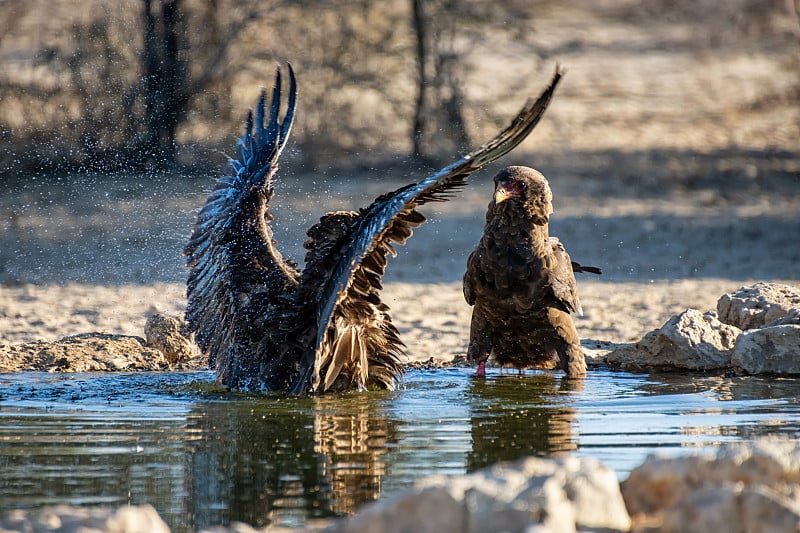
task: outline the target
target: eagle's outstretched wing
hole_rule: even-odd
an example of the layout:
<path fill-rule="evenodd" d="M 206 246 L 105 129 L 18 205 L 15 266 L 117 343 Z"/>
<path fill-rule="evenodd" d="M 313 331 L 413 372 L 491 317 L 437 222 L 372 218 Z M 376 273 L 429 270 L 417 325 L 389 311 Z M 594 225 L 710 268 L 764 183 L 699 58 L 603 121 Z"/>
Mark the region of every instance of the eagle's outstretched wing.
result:
<path fill-rule="evenodd" d="M 299 276 L 297 269 L 291 262 L 284 259 L 275 247 L 270 226 L 269 201 L 272 195 L 271 182 L 277 168 L 278 159 L 288 139 L 294 116 L 296 101 L 296 83 L 293 71 L 289 66 L 289 84 L 288 105 L 283 121 L 279 120 L 281 97 L 281 72 L 277 70 L 269 116 L 265 123 L 266 93 L 262 92 L 254 117 L 252 111 L 248 114 L 246 130 L 238 142 L 239 158 L 229 160 L 235 174 L 220 179 L 198 214 L 191 237 L 184 250 L 188 267 L 186 320 L 190 330 L 195 332 L 198 345 L 209 358 L 210 365 L 218 368 L 218 379 L 230 387 L 239 388 L 237 375 L 247 376 L 249 366 L 256 364 L 248 348 L 262 339 L 271 326 L 280 321 L 281 316 L 291 311 Z"/>
<path fill-rule="evenodd" d="M 557 68 L 551 83 L 537 99 L 529 99 L 510 125 L 487 143 L 448 166 L 421 181 L 377 198 L 368 208 L 362 210 L 355 216 L 347 236 L 337 235 L 335 260 L 322 269 L 316 267 L 313 260 L 308 259 L 304 272 L 313 271 L 315 276 L 316 326 L 316 339 L 313 350 L 306 350 L 299 367 L 301 371 L 293 387 L 293 392 L 300 393 L 310 390 L 324 390 L 334 381 L 342 363 L 338 357 L 366 352 L 343 337 L 348 316 L 359 315 L 359 306 L 373 307 L 372 312 L 386 313 L 387 308 L 377 297 L 388 254 L 393 254 L 392 243 L 402 244 L 425 219 L 415 208 L 428 202 L 448 200 L 450 193 L 464 186 L 469 175 L 504 155 L 521 143 L 534 128 L 545 111 L 562 76 L 561 71 Z M 371 361 L 377 380 L 390 387 L 400 369 L 397 354 L 402 353 L 402 346 L 392 323 L 387 321 L 389 331 L 385 332 L 388 344 L 386 357 L 381 361 Z M 318 226 L 326 226 L 324 217 Z"/>

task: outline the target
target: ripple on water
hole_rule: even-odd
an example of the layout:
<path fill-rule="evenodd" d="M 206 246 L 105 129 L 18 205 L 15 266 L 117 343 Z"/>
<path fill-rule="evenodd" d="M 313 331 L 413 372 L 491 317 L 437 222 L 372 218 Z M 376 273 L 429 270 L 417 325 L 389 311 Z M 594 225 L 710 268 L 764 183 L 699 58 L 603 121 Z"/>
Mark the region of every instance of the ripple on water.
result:
<path fill-rule="evenodd" d="M 800 384 L 790 379 L 712 376 L 701 374 L 630 374 L 596 370 L 584 381 L 567 380 L 553 374 L 490 371 L 486 379 L 475 379 L 472 369 L 410 370 L 400 390 L 286 399 L 223 392 L 209 372 L 112 374 L 66 374 L 24 373 L 0 375 L 0 509 L 63 503 L 79 505 L 152 503 L 176 532 L 239 520 L 260 526 L 271 522 L 296 527 L 309 518 L 353 513 L 363 503 L 401 491 L 418 478 L 431 474 L 462 474 L 502 460 L 568 451 L 606 461 L 622 477 L 650 453 L 680 454 L 768 434 L 798 435 Z"/>

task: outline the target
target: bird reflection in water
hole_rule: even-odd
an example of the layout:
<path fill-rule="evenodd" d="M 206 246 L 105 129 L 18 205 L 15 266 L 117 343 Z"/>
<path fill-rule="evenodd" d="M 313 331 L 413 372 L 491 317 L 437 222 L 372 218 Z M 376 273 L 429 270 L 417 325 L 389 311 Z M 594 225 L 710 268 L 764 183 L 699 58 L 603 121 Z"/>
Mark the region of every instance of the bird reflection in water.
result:
<path fill-rule="evenodd" d="M 381 409 L 381 394 L 346 395 L 251 402 L 212 402 L 198 407 L 199 413 L 189 419 L 197 426 L 198 436 L 191 457 L 192 527 L 196 529 L 237 520 L 261 527 L 271 524 L 293 527 L 301 525 L 310 519 L 352 514 L 360 506 L 379 497 L 386 468 L 382 459 L 397 432 L 394 424 Z"/>
<path fill-rule="evenodd" d="M 579 391 L 584 387 L 581 379 L 559 378 L 549 373 L 515 372 L 488 378 L 473 379 L 470 387 L 472 448 L 467 457 L 467 471 L 474 471 L 501 461 L 512 461 L 528 455 L 546 456 L 556 452 L 573 451 L 577 448 L 573 427 L 576 411 L 570 407 L 569 393 Z"/>
<path fill-rule="evenodd" d="M 381 493 L 381 478 L 387 473 L 384 457 L 388 450 L 388 445 L 397 441 L 396 424 L 381 414 L 371 402 L 365 402 L 362 396 L 342 411 L 340 403 L 341 399 L 326 397 L 315 397 L 314 436 L 314 449 L 321 458 L 321 473 L 329 484 L 332 497 L 331 506 L 335 513 L 352 515 L 363 503 L 379 499 Z"/>
<path fill-rule="evenodd" d="M 403 442 L 404 424 L 414 424 L 397 415 L 397 398 L 389 391 L 372 391 L 368 393 L 347 393 L 316 397 L 209 402 L 195 407 L 199 411 L 189 419 L 197 435 L 191 455 L 192 529 L 239 520 L 260 527 L 271 524 L 292 527 L 301 526 L 309 520 L 353 514 L 366 503 L 382 497 L 388 476 L 407 475 L 388 471 L 397 460 L 390 457 L 390 451 L 406 449 L 411 444 Z M 583 382 L 546 373 L 514 373 L 473 380 L 464 388 L 466 425 L 460 427 L 458 420 L 442 430 L 450 436 L 459 429 L 465 430 L 464 454 L 467 471 L 528 455 L 547 455 L 576 448 L 573 426 L 575 414 L 569 399 Z M 436 468 L 417 456 L 420 468 Z M 394 486 L 404 484 L 393 478 Z"/>

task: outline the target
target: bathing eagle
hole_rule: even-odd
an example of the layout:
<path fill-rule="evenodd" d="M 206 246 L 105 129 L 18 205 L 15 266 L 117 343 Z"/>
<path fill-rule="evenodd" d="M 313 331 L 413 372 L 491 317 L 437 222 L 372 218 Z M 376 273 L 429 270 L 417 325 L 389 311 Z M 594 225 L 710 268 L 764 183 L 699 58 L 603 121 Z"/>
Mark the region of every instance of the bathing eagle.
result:
<path fill-rule="evenodd" d="M 375 386 L 393 389 L 402 375 L 403 344 L 379 293 L 388 255 L 395 255 L 394 245 L 403 244 L 426 218 L 415 209 L 424 203 L 445 201 L 464 186 L 469 175 L 512 150 L 533 130 L 546 109 L 562 75 L 557 68 L 551 83 L 537 99 L 529 99 L 509 126 L 484 145 L 424 179 L 378 197 L 371 205 L 358 211 L 328 213 L 307 231 L 305 267 L 301 270 L 277 250 L 270 224 L 274 177 L 294 119 L 296 100 L 296 79 L 290 66 L 287 108 L 281 121 L 281 70 L 277 69 L 268 118 L 265 114 L 266 92 L 262 93 L 254 114 L 248 114 L 245 132 L 238 142 L 239 157 L 230 161 L 234 174 L 220 179 L 199 212 L 185 251 L 188 266 L 186 322 L 221 383 L 230 389 L 301 394 Z"/>

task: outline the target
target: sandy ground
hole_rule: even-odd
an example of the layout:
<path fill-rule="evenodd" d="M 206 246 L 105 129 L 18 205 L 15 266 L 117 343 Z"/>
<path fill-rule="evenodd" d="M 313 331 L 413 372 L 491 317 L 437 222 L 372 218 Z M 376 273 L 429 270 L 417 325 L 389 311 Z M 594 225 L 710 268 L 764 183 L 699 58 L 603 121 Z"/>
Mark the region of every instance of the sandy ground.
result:
<path fill-rule="evenodd" d="M 530 80 L 531 93 L 543 86 L 556 59 L 570 70 L 541 126 L 521 148 L 501 162 L 534 165 L 550 179 L 556 202 L 550 232 L 563 240 L 575 260 L 604 268 L 603 277 L 582 276 L 578 282 L 585 315 L 575 320 L 588 347 L 595 341 L 632 342 L 687 307 L 714 311 L 719 295 L 758 280 L 800 284 L 800 170 L 797 56 L 800 40 L 792 41 L 790 18 L 772 25 L 780 30 L 718 40 L 697 30 L 691 16 L 653 20 L 584 10 L 578 13 L 551 7 L 538 24 L 547 61 L 539 80 Z M 0 345 L 47 339 L 95 331 L 141 335 L 147 314 L 156 310 L 180 315 L 185 305 L 182 247 L 214 176 L 130 176 L 107 179 L 94 176 L 5 177 L 5 189 L 0 199 Z M 480 173 L 455 201 L 424 211 L 430 218 L 389 266 L 385 295 L 413 359 L 449 358 L 466 350 L 470 311 L 462 299 L 460 283 L 466 258 L 480 236 L 494 168 Z M 275 231 L 287 254 L 300 260 L 304 230 L 324 211 L 362 207 L 379 194 L 424 176 L 423 169 L 394 167 L 390 170 L 351 172 L 333 169 L 314 176 L 284 173 L 277 187 Z M 518 102 L 509 102 L 509 115 L 525 98 L 521 94 Z M 603 2 L 601 6 L 628 6 L 627 2 Z M 509 61 L 522 61 L 511 47 Z M 487 77 L 498 64 L 487 63 Z"/>
<path fill-rule="evenodd" d="M 620 201 L 615 214 L 603 215 L 604 207 L 591 210 L 578 199 L 560 196 L 563 207 L 553 217 L 554 234 L 561 235 L 577 260 L 604 268 L 604 276 L 580 275 L 579 288 L 585 313 L 575 321 L 587 348 L 596 347 L 596 341 L 619 343 L 634 341 L 687 307 L 714 311 L 719 296 L 758 279 L 800 284 L 800 202 L 797 198 L 753 197 L 710 208 L 699 197 Z M 3 344 L 56 339 L 66 335 L 97 331 L 142 336 L 146 316 L 155 310 L 180 315 L 185 305 L 184 286 L 179 278 L 183 277 L 179 239 L 165 239 L 162 235 L 144 239 L 141 255 L 115 247 L 89 250 L 83 238 L 74 241 L 60 235 L 54 248 L 40 251 L 43 262 L 34 266 L 35 282 L 0 285 L 0 335 Z M 431 222 L 421 227 L 396 259 L 391 261 L 384 294 L 413 359 L 449 358 L 466 350 L 470 311 L 462 296 L 460 279 L 468 253 L 480 235 L 487 194 L 469 193 L 461 200 L 430 214 Z M 154 267 L 160 270 L 155 282 L 142 281 Z M 96 237 L 101 241 L 118 230 L 109 226 Z M 186 212 L 184 229 L 188 231 L 192 212 Z M 79 263 L 74 258 L 85 254 L 92 260 Z M 50 226 L 50 232 L 61 234 L 59 228 Z M 132 280 L 119 279 L 126 271 Z M 71 282 L 69 273 L 81 280 Z M 618 214 L 626 208 L 631 214 Z"/>

